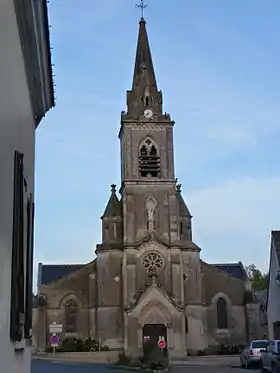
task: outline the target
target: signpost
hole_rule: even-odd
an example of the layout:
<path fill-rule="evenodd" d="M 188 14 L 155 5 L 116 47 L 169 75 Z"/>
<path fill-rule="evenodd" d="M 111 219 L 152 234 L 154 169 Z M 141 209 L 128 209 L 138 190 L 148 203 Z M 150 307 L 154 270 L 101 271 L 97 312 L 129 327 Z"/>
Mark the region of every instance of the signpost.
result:
<path fill-rule="evenodd" d="M 55 354 L 55 350 L 57 346 L 58 348 L 59 343 L 59 339 L 58 335 L 54 333 L 54 334 L 51 335 L 50 339 L 50 343 L 53 348 L 53 354 Z"/>
<path fill-rule="evenodd" d="M 61 333 L 62 331 L 62 324 L 56 324 L 56 322 L 53 322 L 53 323 L 49 325 L 49 331 L 51 335 L 50 338 L 50 345 L 51 345 L 53 349 L 53 353 L 54 355 L 56 351 L 56 347 L 60 346 L 59 345 L 59 338 L 58 333 Z"/>

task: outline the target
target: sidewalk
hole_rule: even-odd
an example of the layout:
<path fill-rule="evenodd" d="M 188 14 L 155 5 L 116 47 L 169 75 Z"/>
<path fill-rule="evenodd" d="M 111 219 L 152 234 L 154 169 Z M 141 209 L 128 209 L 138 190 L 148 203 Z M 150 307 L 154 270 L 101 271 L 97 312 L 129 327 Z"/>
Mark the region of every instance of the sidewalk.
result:
<path fill-rule="evenodd" d="M 203 356 L 187 357 L 186 360 L 182 360 L 172 361 L 171 364 L 173 366 L 227 366 L 231 366 L 233 367 L 240 366 L 240 359 L 238 355 L 229 355 L 225 356 L 216 355 L 212 356 Z"/>

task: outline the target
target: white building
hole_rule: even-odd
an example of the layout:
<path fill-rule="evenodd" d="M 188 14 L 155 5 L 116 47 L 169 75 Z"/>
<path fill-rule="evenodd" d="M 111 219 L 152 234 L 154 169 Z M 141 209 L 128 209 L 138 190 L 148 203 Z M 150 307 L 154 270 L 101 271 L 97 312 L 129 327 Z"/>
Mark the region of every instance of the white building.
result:
<path fill-rule="evenodd" d="M 26 373 L 30 371 L 31 337 L 30 338 L 32 297 L 32 268 L 33 234 L 34 166 L 35 130 L 45 114 L 54 104 L 49 38 L 49 31 L 46 0 L 0 0 L 0 7 L 0 186 L 0 356 L 1 372 L 14 373 L 22 372 Z"/>
<path fill-rule="evenodd" d="M 280 231 L 272 231 L 271 238 L 271 249 L 270 253 L 269 274 L 269 284 L 267 306 L 267 313 L 268 335 L 269 339 L 280 339 Z"/>

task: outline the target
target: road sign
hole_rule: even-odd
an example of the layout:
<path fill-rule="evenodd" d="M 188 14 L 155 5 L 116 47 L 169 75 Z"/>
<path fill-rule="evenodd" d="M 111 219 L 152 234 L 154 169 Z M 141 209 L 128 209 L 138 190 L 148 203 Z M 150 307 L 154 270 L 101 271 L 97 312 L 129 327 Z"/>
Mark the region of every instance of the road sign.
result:
<path fill-rule="evenodd" d="M 50 338 L 50 343 L 52 347 L 58 347 L 59 343 L 59 338 L 57 334 L 52 334 Z"/>
<path fill-rule="evenodd" d="M 166 347 L 166 341 L 163 339 L 162 339 L 158 341 L 158 347 L 161 349 L 165 349 Z"/>
<path fill-rule="evenodd" d="M 53 323 L 49 325 L 49 330 L 51 334 L 61 333 L 62 331 L 62 324 L 56 324 L 56 322 L 53 322 Z"/>

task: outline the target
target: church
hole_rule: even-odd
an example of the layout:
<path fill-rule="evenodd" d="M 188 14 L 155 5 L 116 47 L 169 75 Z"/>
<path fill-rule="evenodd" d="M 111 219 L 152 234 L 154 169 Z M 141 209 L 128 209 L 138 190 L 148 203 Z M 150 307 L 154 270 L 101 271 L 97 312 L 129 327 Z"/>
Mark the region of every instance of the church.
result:
<path fill-rule="evenodd" d="M 180 359 L 200 351 L 213 351 L 222 345 L 237 346 L 255 337 L 256 322 L 253 298 L 244 268 L 241 262 L 225 264 L 207 264 L 200 259 L 201 248 L 194 243 L 192 232 L 192 216 L 181 194 L 181 186 L 177 181 L 174 170 L 174 145 L 173 138 L 174 122 L 168 113 L 163 112 L 163 96 L 158 87 L 149 44 L 145 20 L 141 18 L 140 22 L 132 88 L 127 93 L 127 110 L 121 113 L 121 124 L 118 137 L 120 142 L 121 184 L 118 194 L 115 185 L 111 185 L 111 194 L 102 217 L 102 242 L 96 246 L 96 257 L 92 262 L 82 265 L 49 265 L 40 263 L 38 270 L 38 306 L 33 322 L 33 337 L 38 350 L 46 350 L 49 338 L 48 324 L 55 322 L 63 326 L 61 339 L 66 337 L 93 338 L 112 349 L 119 350 L 133 356 L 141 355 L 145 341 L 166 341 L 169 356 L 173 359 Z"/>

